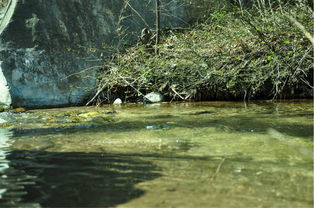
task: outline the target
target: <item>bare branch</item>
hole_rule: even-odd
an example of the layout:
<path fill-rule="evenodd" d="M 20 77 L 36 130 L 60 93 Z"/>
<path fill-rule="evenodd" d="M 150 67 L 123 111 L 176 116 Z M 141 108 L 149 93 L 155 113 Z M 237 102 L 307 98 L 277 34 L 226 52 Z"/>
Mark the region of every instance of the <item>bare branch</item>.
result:
<path fill-rule="evenodd" d="M 311 42 L 314 47 L 314 37 L 306 30 L 304 26 L 293 17 L 290 15 L 286 15 L 292 23 L 296 25 L 304 34 Z"/>

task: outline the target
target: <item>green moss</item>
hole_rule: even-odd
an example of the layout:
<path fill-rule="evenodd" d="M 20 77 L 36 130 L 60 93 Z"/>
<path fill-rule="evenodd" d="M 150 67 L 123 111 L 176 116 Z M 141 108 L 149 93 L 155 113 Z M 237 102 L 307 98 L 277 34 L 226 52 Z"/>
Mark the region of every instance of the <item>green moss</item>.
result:
<path fill-rule="evenodd" d="M 0 105 L 0 112 L 8 111 L 9 109 L 10 108 L 5 105 L 1 104 Z"/>
<path fill-rule="evenodd" d="M 11 123 L 0 123 L 0 128 L 5 128 L 13 126 L 13 124 Z"/>

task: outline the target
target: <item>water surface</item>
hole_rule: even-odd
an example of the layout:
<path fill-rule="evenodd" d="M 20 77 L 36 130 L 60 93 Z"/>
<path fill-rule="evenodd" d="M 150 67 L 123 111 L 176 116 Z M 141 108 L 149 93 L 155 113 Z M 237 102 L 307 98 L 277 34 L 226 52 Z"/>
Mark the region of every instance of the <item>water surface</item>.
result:
<path fill-rule="evenodd" d="M 1 113 L 0 118 L 9 122 L 3 124 L 0 133 L 0 207 L 151 207 L 294 207 L 313 207 L 313 102 L 305 100 L 297 101 L 290 100 L 283 102 L 262 101 L 246 104 L 239 102 L 166 103 L 146 105 L 140 104 L 131 104 L 119 106 L 87 107 L 35 110 L 17 114 Z"/>

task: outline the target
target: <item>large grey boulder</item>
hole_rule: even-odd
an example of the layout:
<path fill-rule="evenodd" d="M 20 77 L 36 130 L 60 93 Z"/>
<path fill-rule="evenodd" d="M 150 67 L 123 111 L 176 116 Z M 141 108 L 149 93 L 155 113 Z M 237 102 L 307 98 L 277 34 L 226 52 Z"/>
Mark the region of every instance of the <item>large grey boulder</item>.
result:
<path fill-rule="evenodd" d="M 2 71 L 9 87 L 13 106 L 30 106 L 35 107 L 73 105 L 79 104 L 94 93 L 96 82 L 96 72 L 103 64 L 104 58 L 112 53 L 112 48 L 120 46 L 124 43 L 135 41 L 144 27 L 154 29 L 154 1 L 131 0 L 127 6 L 123 0 L 16 0 L 8 0 L 2 9 L 0 7 L 0 61 L 2 61 Z M 183 25 L 191 19 L 190 10 L 182 4 L 182 0 L 164 0 L 161 26 L 177 27 Z M 2 96 L 0 102 L 9 102 L 9 96 Z M 7 87 L 1 89 L 7 92 Z"/>

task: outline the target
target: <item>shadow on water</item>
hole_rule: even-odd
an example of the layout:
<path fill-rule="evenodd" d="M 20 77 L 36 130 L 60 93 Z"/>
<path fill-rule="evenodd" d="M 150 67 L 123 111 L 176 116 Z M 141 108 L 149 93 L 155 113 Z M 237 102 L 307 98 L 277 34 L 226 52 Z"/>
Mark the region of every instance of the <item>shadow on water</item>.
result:
<path fill-rule="evenodd" d="M 175 127 L 192 128 L 190 129 L 199 128 L 204 128 L 222 126 L 232 129 L 237 132 L 242 132 L 247 129 L 254 130 L 254 132 L 267 133 L 268 128 L 273 128 L 290 136 L 303 137 L 311 137 L 313 134 L 313 125 L 305 124 L 300 124 L 285 122 L 285 119 L 291 119 L 295 117 L 295 115 L 283 115 L 277 116 L 278 121 L 272 120 L 262 120 L 266 115 L 245 115 L 229 116 L 222 118 L 213 117 L 209 114 L 197 114 L 188 118 L 185 116 L 180 119 L 180 117 L 173 117 L 180 120 L 172 120 L 171 118 L 162 120 L 159 117 L 151 119 L 149 122 L 145 121 L 136 121 L 132 120 L 128 121 L 123 121 L 105 124 L 88 124 L 65 127 L 38 128 L 34 129 L 14 129 L 14 137 L 29 136 L 41 136 L 53 134 L 69 134 L 81 132 L 91 132 L 95 133 L 100 132 L 118 132 L 137 131 L 142 129 L 146 129 L 147 125 L 159 127 L 155 129 L 169 129 Z M 301 117 L 312 119 L 314 115 L 306 114 Z M 172 121 L 176 121 L 169 125 L 166 123 Z"/>
<path fill-rule="evenodd" d="M 152 163 L 142 160 L 138 157 L 130 155 L 109 154 L 97 153 L 88 153 L 70 152 L 62 153 L 38 151 L 31 151 L 20 150 L 10 152 L 6 158 L 9 162 L 10 166 L 6 171 L 4 179 L 0 177 L 1 186 L 3 180 L 7 183 L 6 192 L 2 194 L 2 200 L 0 197 L 0 207 L 18 207 L 16 206 L 31 207 L 48 207 L 111 207 L 128 201 L 144 194 L 144 191 L 135 187 L 136 184 L 144 181 L 151 180 L 160 176 L 157 169 Z"/>

